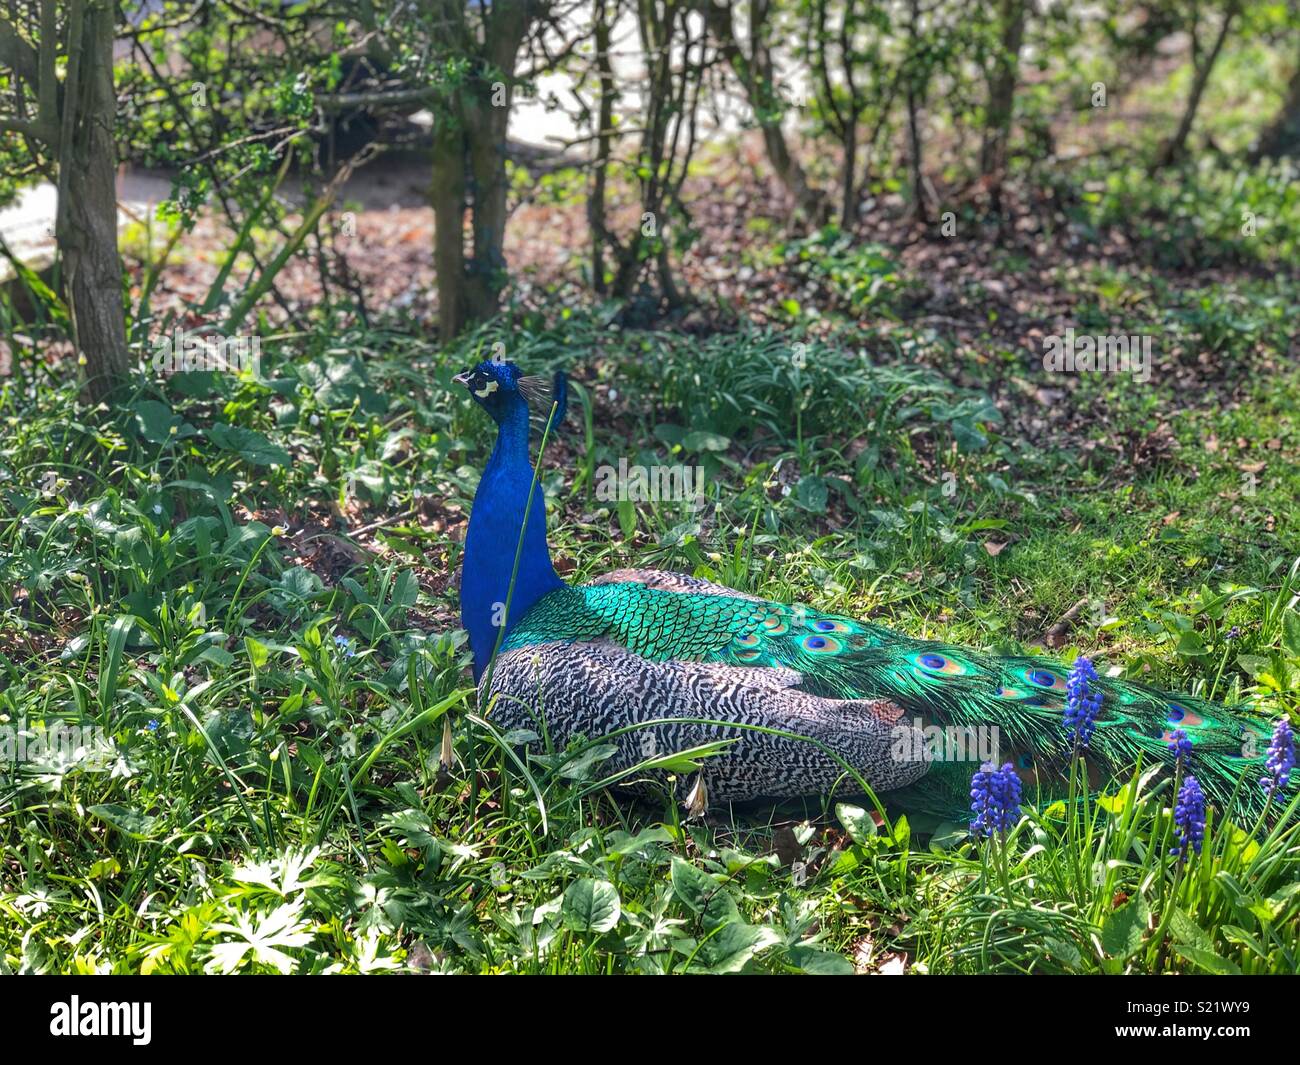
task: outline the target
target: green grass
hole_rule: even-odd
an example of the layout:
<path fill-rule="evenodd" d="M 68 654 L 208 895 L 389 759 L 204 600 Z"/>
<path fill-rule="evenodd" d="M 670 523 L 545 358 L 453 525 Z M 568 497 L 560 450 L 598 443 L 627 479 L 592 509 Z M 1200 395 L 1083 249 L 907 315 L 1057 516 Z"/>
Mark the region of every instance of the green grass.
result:
<path fill-rule="evenodd" d="M 1300 957 L 1300 840 L 1213 819 L 1205 852 L 1184 866 L 1169 860 L 1168 791 L 1139 770 L 1080 807 L 1028 807 L 1007 840 L 976 846 L 956 827 L 887 807 L 881 826 L 851 799 L 718 811 L 693 823 L 670 795 L 632 800 L 609 789 L 599 742 L 525 761 L 473 700 L 453 578 L 490 426 L 447 379 L 499 340 L 530 371 L 567 367 L 578 383 L 574 417 L 542 463 L 554 555 L 573 580 L 632 563 L 685 570 L 749 591 L 876 619 L 902 630 L 1007 651 L 1033 647 L 1080 598 L 1090 601 L 1057 654 L 1089 653 L 1131 676 L 1280 714 L 1300 712 L 1300 622 L 1297 618 L 1297 373 L 1284 359 L 1300 296 L 1293 279 L 1236 277 L 1210 288 L 1139 266 L 1069 268 L 1053 281 L 1073 299 L 1079 330 L 1155 332 L 1167 372 L 1143 387 L 1124 376 L 1051 380 L 993 330 L 975 349 L 929 329 L 864 326 L 864 305 L 892 320 L 895 298 L 915 285 L 877 250 L 827 236 L 757 254 L 776 271 L 796 262 L 821 286 L 816 315 L 788 306 L 789 330 L 745 328 L 703 337 L 615 330 L 594 311 L 503 319 L 443 351 L 403 331 L 320 320 L 309 334 L 265 341 L 264 380 L 207 374 L 144 380 L 116 411 L 87 410 L 55 375 L 14 379 L 0 391 L 0 725 L 63 721 L 98 729 L 99 746 L 0 766 L 0 969 L 19 971 L 569 972 L 832 971 L 895 965 L 931 972 L 1295 971 Z M 710 504 L 604 504 L 593 495 L 595 468 L 620 459 L 704 466 Z M 853 280 L 865 261 L 890 279 L 872 292 Z M 1026 397 L 1016 378 L 1061 391 L 1050 405 Z M 682 775 L 707 751 L 672 763 Z"/>

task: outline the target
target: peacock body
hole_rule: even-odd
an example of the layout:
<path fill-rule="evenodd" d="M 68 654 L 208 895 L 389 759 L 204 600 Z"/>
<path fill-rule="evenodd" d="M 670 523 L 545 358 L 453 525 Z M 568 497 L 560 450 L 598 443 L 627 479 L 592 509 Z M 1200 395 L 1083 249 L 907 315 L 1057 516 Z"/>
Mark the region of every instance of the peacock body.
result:
<path fill-rule="evenodd" d="M 765 600 L 685 575 L 646 570 L 622 570 L 577 587 L 561 581 L 550 564 L 540 492 L 531 492 L 528 395 L 563 408 L 563 380 L 545 389 L 510 365 L 487 362 L 458 378 L 498 422 L 498 440 L 476 495 L 466 545 L 461 604 L 482 697 L 499 727 L 543 733 L 558 750 L 578 738 L 610 737 L 617 751 L 604 766 L 612 773 L 633 768 L 650 758 L 730 740 L 701 770 L 711 800 L 840 795 L 862 791 L 849 767 L 873 789 L 904 807 L 951 816 L 966 808 L 972 771 L 983 761 L 1011 762 L 1031 798 L 1061 795 L 1074 745 L 1062 724 L 1068 672 L 1055 661 L 1036 657 L 1002 657 L 912 637 L 852 618 Z M 1103 707 L 1085 754 L 1093 786 L 1137 764 L 1173 764 L 1172 732 L 1182 729 L 1192 744 L 1192 767 L 1208 796 L 1248 816 L 1264 805 L 1258 784 L 1270 730 L 1260 717 L 1188 696 L 1176 696 L 1130 681 L 1098 677 Z"/>

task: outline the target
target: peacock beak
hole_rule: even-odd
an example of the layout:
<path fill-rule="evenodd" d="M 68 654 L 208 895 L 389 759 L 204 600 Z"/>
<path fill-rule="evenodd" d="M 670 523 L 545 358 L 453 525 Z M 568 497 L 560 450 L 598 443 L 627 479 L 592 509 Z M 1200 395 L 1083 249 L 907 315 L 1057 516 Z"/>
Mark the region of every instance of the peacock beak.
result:
<path fill-rule="evenodd" d="M 472 376 L 470 371 L 466 371 L 456 375 L 451 379 L 453 383 L 469 388 Z"/>

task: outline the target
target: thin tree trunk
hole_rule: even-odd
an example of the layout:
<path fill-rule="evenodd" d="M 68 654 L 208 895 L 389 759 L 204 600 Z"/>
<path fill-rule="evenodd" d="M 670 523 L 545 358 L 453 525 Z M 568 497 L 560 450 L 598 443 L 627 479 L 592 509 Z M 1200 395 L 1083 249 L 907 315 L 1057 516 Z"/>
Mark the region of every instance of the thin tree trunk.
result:
<path fill-rule="evenodd" d="M 606 213 L 606 196 L 609 162 L 612 150 L 613 132 L 613 112 L 617 90 L 610 53 L 611 35 L 607 17 L 606 0 L 596 0 L 597 10 L 594 32 L 595 60 L 599 81 L 599 101 L 596 156 L 594 162 L 592 187 L 588 202 L 588 217 L 591 241 L 591 266 L 593 291 L 599 295 L 606 295 L 608 288 L 605 277 L 604 249 L 607 238 Z"/>
<path fill-rule="evenodd" d="M 459 334 L 467 320 L 467 305 L 464 248 L 465 180 L 465 154 L 463 137 L 460 128 L 444 118 L 436 123 L 432 160 L 432 188 L 431 197 L 435 223 L 434 263 L 439 305 L 439 338 L 445 342 Z"/>
<path fill-rule="evenodd" d="M 1286 98 L 1279 112 L 1261 135 L 1257 146 L 1252 154 L 1253 160 L 1300 155 L 1300 63 L 1290 80 Z"/>
<path fill-rule="evenodd" d="M 920 132 L 919 101 L 915 88 L 909 87 L 907 94 L 907 127 L 909 166 L 912 192 L 912 213 L 916 220 L 923 223 L 929 222 L 929 212 L 924 177 L 923 144 Z"/>
<path fill-rule="evenodd" d="M 1019 55 L 1023 42 L 1026 20 L 1026 0 L 1001 0 L 999 5 L 1000 53 L 995 61 L 992 75 L 989 80 L 989 98 L 981 154 L 981 173 L 991 194 L 995 212 L 1001 208 L 1001 188 L 1006 169 L 1015 93 L 1019 72 Z"/>
<path fill-rule="evenodd" d="M 912 211 L 917 221 L 924 223 L 929 222 L 929 212 L 924 178 L 923 145 L 920 128 L 920 111 L 926 87 L 916 69 L 916 53 L 919 19 L 919 0 L 911 0 L 909 8 L 908 38 L 909 48 L 909 66 L 906 97 L 908 152 L 913 204 Z"/>
<path fill-rule="evenodd" d="M 467 324 L 491 317 L 499 309 L 499 296 L 507 281 L 504 241 L 507 217 L 506 136 L 518 51 L 530 25 L 529 0 L 497 0 L 484 16 L 482 44 L 464 32 L 460 9 L 454 0 L 440 0 L 434 8 L 447 28 L 447 44 L 464 56 L 473 54 L 478 65 L 475 77 L 460 92 L 451 115 L 436 123 L 432 165 L 432 201 L 435 218 L 435 268 L 439 297 L 440 337 L 445 341 L 457 335 Z M 466 257 L 464 226 L 466 209 L 470 210 L 471 250 Z M 502 79 L 499 84 L 485 80 L 484 70 Z"/>
<path fill-rule="evenodd" d="M 851 120 L 846 126 L 843 146 L 844 152 L 842 171 L 842 197 L 840 215 L 840 227 L 845 230 L 851 229 L 856 220 L 856 174 L 857 132 L 856 121 Z"/>
<path fill-rule="evenodd" d="M 59 152 L 59 190 L 56 231 L 66 273 L 75 345 L 85 364 L 87 394 L 94 402 L 107 398 L 126 378 L 130 363 L 126 336 L 122 265 L 118 255 L 114 128 L 116 102 L 113 75 L 114 7 L 102 2 L 74 2 L 69 9 L 69 46 Z"/>
<path fill-rule="evenodd" d="M 500 294 L 508 279 L 504 240 L 507 211 L 507 182 L 504 162 L 506 110 L 483 106 L 481 102 L 475 101 L 465 107 L 471 201 L 472 254 L 466 265 L 466 306 L 471 320 L 480 321 L 489 318 L 498 310 Z"/>
<path fill-rule="evenodd" d="M 746 56 L 737 39 L 730 5 L 705 0 L 702 11 L 722 53 L 742 87 L 762 133 L 765 150 L 775 175 L 794 200 L 797 216 L 815 226 L 826 220 L 828 209 L 824 194 L 810 184 L 803 168 L 790 151 L 783 131 L 778 97 L 775 88 L 775 72 L 768 39 L 770 5 L 764 0 L 754 0 L 750 10 L 749 40 L 751 53 Z"/>
<path fill-rule="evenodd" d="M 1204 90 L 1239 9 L 1237 0 L 1233 0 L 1226 9 L 1217 37 L 1209 54 L 1196 70 L 1190 96 L 1176 132 L 1162 147 L 1152 167 L 1153 171 L 1161 169 L 1182 158 L 1186 149 L 1186 142 L 1196 117 Z"/>
<path fill-rule="evenodd" d="M 505 75 L 499 84 L 481 83 L 480 90 L 466 95 L 464 108 L 472 203 L 472 256 L 467 265 L 467 304 L 470 317 L 477 322 L 493 316 L 499 308 L 499 296 L 508 280 L 504 246 L 507 211 L 506 139 L 517 57 L 529 24 L 527 0 L 495 0 L 487 25 L 484 52 L 489 68 Z"/>

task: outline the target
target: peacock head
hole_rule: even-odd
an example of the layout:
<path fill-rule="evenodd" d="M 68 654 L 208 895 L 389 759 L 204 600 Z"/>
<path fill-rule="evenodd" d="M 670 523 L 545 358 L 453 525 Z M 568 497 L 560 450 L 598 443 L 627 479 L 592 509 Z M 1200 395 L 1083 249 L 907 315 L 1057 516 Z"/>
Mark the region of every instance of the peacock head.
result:
<path fill-rule="evenodd" d="M 550 423 L 556 427 L 563 420 L 567 402 L 567 379 L 562 371 L 557 371 L 552 378 L 523 375 L 518 366 L 512 362 L 489 359 L 454 377 L 453 381 L 466 387 L 474 401 L 484 408 L 497 424 L 502 424 L 513 407 L 521 406 L 544 423 L 550 415 L 553 404 L 557 407 Z"/>

